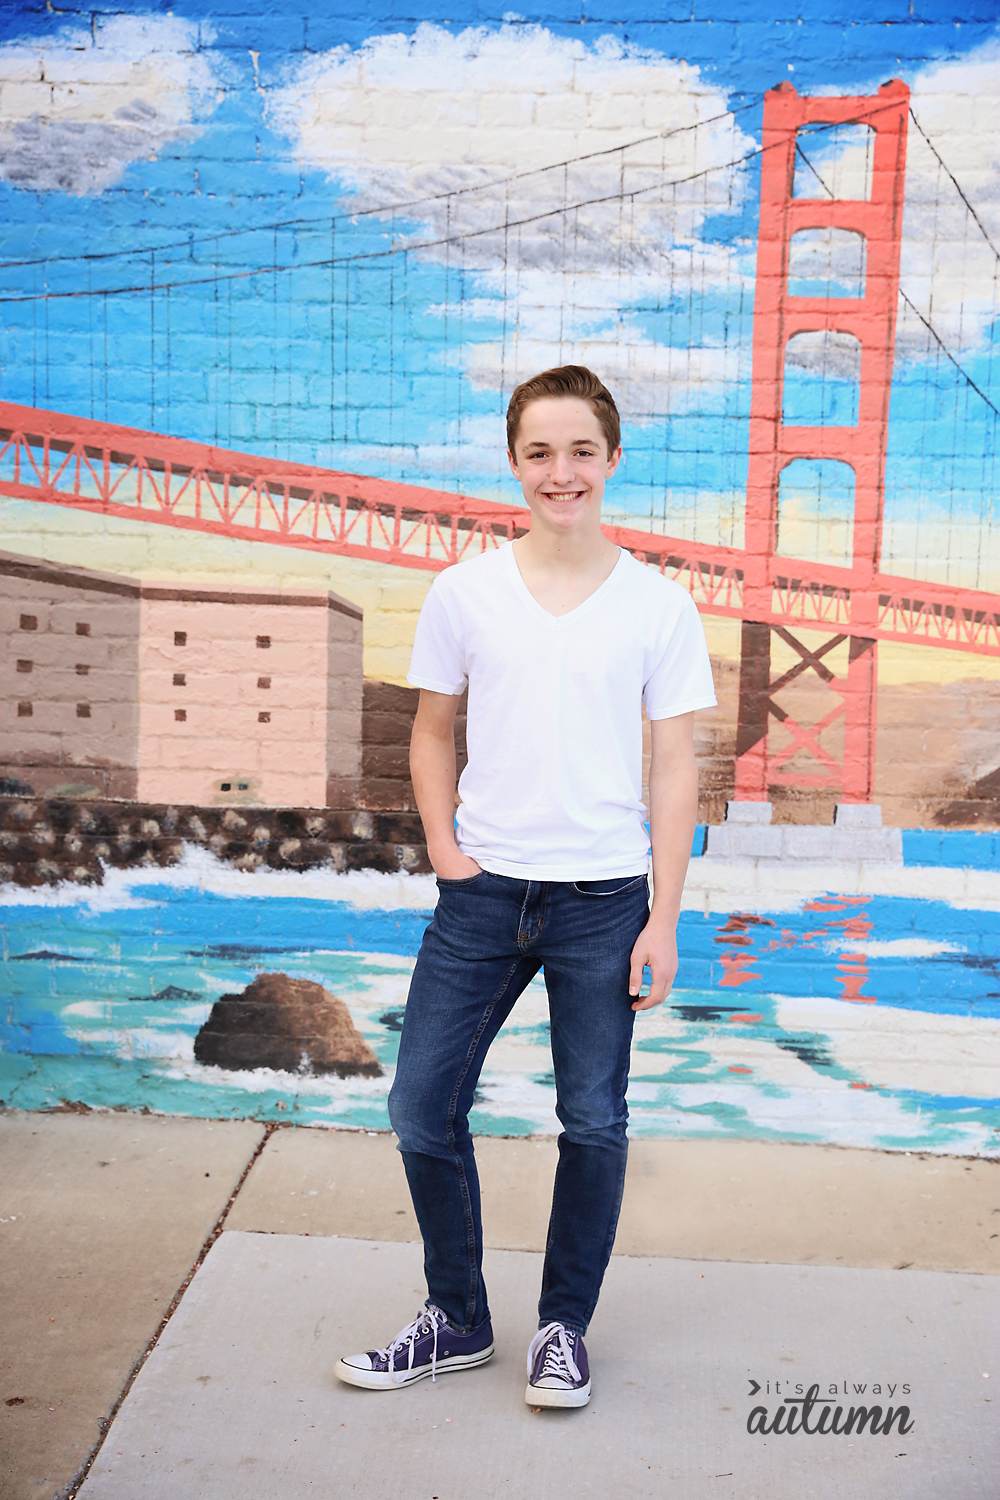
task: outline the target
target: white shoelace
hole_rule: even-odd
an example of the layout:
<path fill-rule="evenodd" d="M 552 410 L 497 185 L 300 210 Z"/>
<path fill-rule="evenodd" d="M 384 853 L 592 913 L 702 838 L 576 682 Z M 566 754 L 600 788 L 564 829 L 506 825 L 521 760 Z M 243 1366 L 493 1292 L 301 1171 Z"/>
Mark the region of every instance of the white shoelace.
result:
<path fill-rule="evenodd" d="M 537 1353 L 547 1341 L 551 1340 L 539 1378 L 544 1378 L 548 1376 L 579 1382 L 581 1378 L 564 1325 L 554 1321 L 538 1332 L 530 1343 L 527 1359 L 527 1373 L 530 1381 Z"/>
<path fill-rule="evenodd" d="M 444 1314 L 437 1307 L 425 1307 L 411 1323 L 404 1327 L 391 1343 L 377 1352 L 377 1357 L 387 1361 L 388 1368 L 394 1382 L 400 1384 L 413 1366 L 415 1343 L 418 1337 L 425 1332 L 433 1331 L 433 1343 L 431 1363 L 432 1382 L 436 1382 L 436 1371 L 438 1332 L 445 1320 Z M 408 1345 L 408 1358 L 405 1370 L 397 1371 L 394 1358 L 395 1353 Z"/>

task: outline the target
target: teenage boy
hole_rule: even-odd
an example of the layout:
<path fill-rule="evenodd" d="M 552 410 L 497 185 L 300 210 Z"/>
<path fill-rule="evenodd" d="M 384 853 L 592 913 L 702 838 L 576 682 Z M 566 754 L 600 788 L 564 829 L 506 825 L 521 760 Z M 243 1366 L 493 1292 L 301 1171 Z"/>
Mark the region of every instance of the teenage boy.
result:
<path fill-rule="evenodd" d="M 693 712 L 716 703 L 703 631 L 690 594 L 606 539 L 599 524 L 603 491 L 622 458 L 618 412 L 610 393 L 588 369 L 568 365 L 536 376 L 515 389 L 507 414 L 508 458 L 531 513 L 531 530 L 517 540 L 448 569 L 436 578 L 419 618 L 408 681 L 421 690 L 411 742 L 410 770 L 440 895 L 412 976 L 389 1107 L 424 1244 L 428 1299 L 418 1316 L 385 1347 L 346 1357 L 335 1367 L 340 1379 L 371 1389 L 392 1389 L 440 1372 L 475 1368 L 495 1352 L 482 1266 L 480 1194 L 468 1114 L 489 1047 L 527 984 L 542 968 L 549 999 L 551 1041 L 561 1135 L 539 1303 L 539 1331 L 528 1348 L 526 1401 L 535 1406 L 580 1407 L 591 1398 L 585 1339 L 615 1238 L 626 1164 L 626 1091 L 634 1013 L 663 1003 L 677 971 L 676 925 L 696 817 L 697 775 L 693 747 Z M 650 910 L 647 881 L 649 850 L 641 792 L 642 705 L 653 725 L 648 805 L 655 895 Z M 468 683 L 468 760 L 456 819 L 454 718 Z M 648 994 L 639 996 L 646 966 L 652 975 Z"/>

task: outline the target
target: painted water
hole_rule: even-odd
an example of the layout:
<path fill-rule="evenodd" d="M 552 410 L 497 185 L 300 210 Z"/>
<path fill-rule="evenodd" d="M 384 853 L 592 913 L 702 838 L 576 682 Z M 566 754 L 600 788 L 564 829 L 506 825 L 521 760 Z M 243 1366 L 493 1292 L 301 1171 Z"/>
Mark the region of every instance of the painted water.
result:
<path fill-rule="evenodd" d="M 0 891 L 3 921 L 0 1098 L 9 1108 L 50 1108 L 64 1102 L 209 1117 L 241 1117 L 383 1131 L 410 971 L 436 895 L 432 877 L 325 872 L 241 874 L 192 849 L 176 869 L 109 872 L 102 886 Z M 680 927 L 681 969 L 668 1005 L 637 1017 L 629 1102 L 633 1136 L 766 1139 L 970 1154 L 1000 1153 L 1000 876 L 993 870 L 905 867 L 868 872 L 860 892 L 857 871 L 818 868 L 763 872 L 703 859 L 692 861 Z M 229 1071 L 195 1062 L 194 1038 L 219 995 L 241 991 L 258 973 L 276 970 L 318 982 L 342 998 L 384 1068 L 382 1079 L 349 1079 L 265 1070 Z M 490 1053 L 477 1095 L 473 1127 L 482 1134 L 556 1133 L 545 991 L 540 976 L 521 998 Z"/>

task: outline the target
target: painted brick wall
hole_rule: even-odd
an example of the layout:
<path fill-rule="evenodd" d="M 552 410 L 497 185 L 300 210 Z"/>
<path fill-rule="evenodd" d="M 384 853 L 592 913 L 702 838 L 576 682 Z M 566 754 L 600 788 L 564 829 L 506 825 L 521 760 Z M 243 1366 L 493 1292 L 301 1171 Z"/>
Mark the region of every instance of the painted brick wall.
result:
<path fill-rule="evenodd" d="M 9 924 L 0 1079 L 13 1102 L 71 1099 L 266 1116 L 292 1100 L 303 1118 L 384 1125 L 380 1094 L 322 1094 L 314 1080 L 209 1077 L 190 1050 L 201 1009 L 271 963 L 339 990 L 391 1073 L 406 973 L 431 896 L 424 849 L 405 757 L 416 696 L 405 680 L 415 621 L 435 571 L 461 546 L 492 545 L 522 524 L 503 452 L 503 408 L 518 378 L 560 361 L 593 364 L 620 400 L 627 460 L 608 493 L 607 517 L 634 552 L 693 590 L 706 628 L 720 704 L 697 723 L 702 822 L 717 829 L 733 799 L 764 798 L 774 823 L 798 823 L 795 867 L 694 859 L 677 995 L 638 1048 L 634 1112 L 650 1133 L 711 1131 L 988 1151 L 998 1129 L 975 1058 L 994 1057 L 998 957 L 992 831 L 1000 827 L 1000 553 L 996 465 L 1000 74 L 995 6 L 923 0 L 787 5 L 553 6 L 515 18 L 483 6 L 292 4 L 36 7 L 13 0 L 0 15 L 0 646 L 0 872 Z M 195 746 L 194 701 L 165 612 L 154 647 L 139 614 L 210 595 L 247 638 L 238 666 L 216 629 L 196 688 L 219 743 Z M 844 800 L 880 808 L 882 823 L 903 831 L 903 864 L 826 863 L 810 854 Z M 483 1129 L 551 1128 L 550 1099 L 511 1032 L 507 1060 L 484 1086 Z M 254 598 L 342 600 L 280 654 Z M 890 253 L 827 232 L 883 187 L 898 211 Z M 906 155 L 889 181 L 872 155 L 890 78 L 905 86 Z M 774 113 L 816 96 L 860 98 L 845 123 L 819 122 L 780 144 Z M 766 481 L 755 513 L 760 464 L 791 434 L 801 456 Z M 72 568 L 116 583 L 115 610 L 65 581 Z M 863 518 L 858 436 L 870 439 L 879 479 Z M 851 342 L 887 287 L 880 344 Z M 767 186 L 777 150 L 792 151 L 778 197 Z M 787 318 L 809 306 L 814 323 L 789 344 Z M 796 198 L 817 206 L 790 239 Z M 482 502 L 471 522 L 456 496 Z"/>

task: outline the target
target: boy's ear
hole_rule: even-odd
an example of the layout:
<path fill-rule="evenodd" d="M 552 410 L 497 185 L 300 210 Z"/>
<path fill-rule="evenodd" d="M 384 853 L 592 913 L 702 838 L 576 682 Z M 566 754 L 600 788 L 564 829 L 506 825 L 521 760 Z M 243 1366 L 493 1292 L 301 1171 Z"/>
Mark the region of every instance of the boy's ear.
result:
<path fill-rule="evenodd" d="M 610 477 L 615 473 L 623 457 L 623 447 L 621 444 L 609 455 L 607 476 Z"/>
<path fill-rule="evenodd" d="M 512 452 L 508 447 L 507 454 L 509 464 L 514 477 L 519 479 L 519 474 L 516 460 Z"/>

